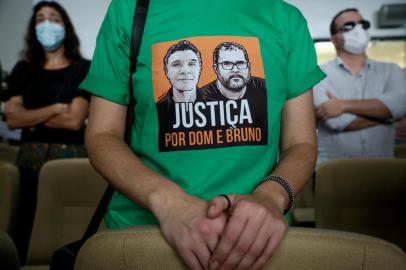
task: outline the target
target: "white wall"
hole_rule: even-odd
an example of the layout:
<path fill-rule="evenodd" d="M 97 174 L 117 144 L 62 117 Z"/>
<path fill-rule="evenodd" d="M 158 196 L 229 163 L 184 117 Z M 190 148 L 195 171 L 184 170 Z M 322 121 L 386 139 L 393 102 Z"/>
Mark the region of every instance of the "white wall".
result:
<path fill-rule="evenodd" d="M 96 39 L 97 34 L 108 7 L 111 0 L 57 0 L 67 11 L 71 20 L 74 25 L 75 29 L 81 43 L 81 52 L 85 58 L 91 59 L 94 50 Z"/>
<path fill-rule="evenodd" d="M 330 23 L 335 14 L 344 9 L 353 7 L 358 8 L 363 17 L 368 20 L 371 21 L 372 25 L 370 32 L 372 37 L 392 36 L 406 36 L 406 28 L 388 29 L 383 30 L 378 28 L 377 30 L 376 15 L 382 4 L 406 3 L 406 0 L 284 0 L 299 8 L 307 19 L 310 31 L 313 38 L 330 38 L 329 27 Z"/>
<path fill-rule="evenodd" d="M 31 12 L 32 4 L 32 0 L 0 0 L 0 61 L 4 70 L 10 70 L 18 58 L 19 54 L 23 47 L 25 32 Z"/>
<path fill-rule="evenodd" d="M 33 4 L 39 2 L 39 0 L 0 0 L 0 61 L 4 70 L 10 71 L 18 59 L 21 52 L 24 46 L 24 36 L 26 32 L 29 18 L 30 18 Z M 105 14 L 110 0 L 58 0 L 67 11 L 70 17 L 81 42 L 81 51 L 85 58 L 91 59 L 95 45 L 95 41 L 98 30 Z"/>
<path fill-rule="evenodd" d="M 406 36 L 406 30 L 403 28 L 398 29 L 382 30 L 375 29 L 375 14 L 383 3 L 406 3 L 406 0 L 286 0 L 299 8 L 307 19 L 313 38 L 329 38 L 329 34 L 328 30 L 331 18 L 340 10 L 350 7 L 355 7 L 359 8 L 362 14 L 373 23 L 371 33 L 373 37 L 382 36 Z M 0 0 L 0 59 L 4 70 L 10 71 L 13 66 L 19 57 L 19 53 L 23 48 L 23 40 L 33 3 L 39 2 L 36 0 Z M 81 51 L 86 58 L 91 58 L 94 50 L 96 36 L 110 0 L 58 0 L 66 9 L 71 18 L 81 42 Z"/>

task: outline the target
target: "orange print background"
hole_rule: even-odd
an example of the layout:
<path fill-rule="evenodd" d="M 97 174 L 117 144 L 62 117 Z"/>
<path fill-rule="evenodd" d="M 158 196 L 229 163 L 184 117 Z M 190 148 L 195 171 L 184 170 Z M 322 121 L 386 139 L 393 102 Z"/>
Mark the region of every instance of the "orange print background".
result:
<path fill-rule="evenodd" d="M 158 43 L 152 46 L 152 69 L 154 98 L 155 102 L 170 89 L 171 85 L 165 74 L 163 60 L 168 49 L 173 45 L 182 40 L 187 40 L 197 47 L 201 54 L 202 60 L 202 69 L 199 81 L 197 86 L 200 88 L 217 79 L 216 75 L 213 68 L 213 52 L 217 45 L 223 42 L 235 42 L 240 44 L 246 48 L 249 57 L 251 68 L 251 76 L 259 77 L 265 79 L 264 75 L 264 71 L 260 49 L 259 42 L 256 37 L 217 36 L 205 36 L 201 37 L 186 38 L 167 42 Z"/>

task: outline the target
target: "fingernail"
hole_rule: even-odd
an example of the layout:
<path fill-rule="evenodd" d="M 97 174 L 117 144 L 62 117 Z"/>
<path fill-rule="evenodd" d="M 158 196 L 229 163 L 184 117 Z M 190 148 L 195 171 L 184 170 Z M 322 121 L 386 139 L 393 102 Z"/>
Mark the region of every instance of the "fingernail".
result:
<path fill-rule="evenodd" d="M 211 270 L 216 270 L 218 267 L 219 266 L 217 262 L 216 261 L 212 263 L 211 262 L 210 269 Z"/>
<path fill-rule="evenodd" d="M 216 206 L 215 205 L 211 205 L 209 208 L 209 212 L 211 212 L 215 210 Z"/>

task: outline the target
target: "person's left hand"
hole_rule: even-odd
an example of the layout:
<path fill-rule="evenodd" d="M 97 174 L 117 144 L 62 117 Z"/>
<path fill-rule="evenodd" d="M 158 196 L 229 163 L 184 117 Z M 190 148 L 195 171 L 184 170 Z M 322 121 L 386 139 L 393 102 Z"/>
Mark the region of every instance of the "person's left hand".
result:
<path fill-rule="evenodd" d="M 343 101 L 343 100 L 338 99 L 333 93 L 327 90 L 326 93 L 329 99 L 329 100 L 323 103 L 319 106 L 316 109 L 316 113 L 318 118 L 322 120 L 326 120 L 329 118 L 335 117 L 340 115 L 344 112 Z"/>
<path fill-rule="evenodd" d="M 23 101 L 21 96 L 14 96 L 9 99 L 9 100 L 5 102 L 4 110 L 4 114 L 14 113 L 20 111 L 24 108 L 23 105 Z"/>
<path fill-rule="evenodd" d="M 245 195 L 226 195 L 230 198 L 231 206 L 228 211 L 229 219 L 218 243 L 210 259 L 210 270 L 219 269 L 235 269 L 239 270 L 244 269 L 260 269 L 274 253 L 279 244 L 283 238 L 287 230 L 287 223 L 283 216 L 283 212 L 269 196 L 259 194 Z M 221 214 L 226 210 L 228 203 L 225 197 L 219 196 L 212 199 L 209 203 L 208 217 L 212 218 Z"/>

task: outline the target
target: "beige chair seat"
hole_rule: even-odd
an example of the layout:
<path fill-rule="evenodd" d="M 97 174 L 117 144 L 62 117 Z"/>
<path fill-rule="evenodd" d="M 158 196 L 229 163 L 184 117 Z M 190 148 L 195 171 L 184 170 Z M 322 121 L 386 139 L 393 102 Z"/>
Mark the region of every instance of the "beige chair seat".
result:
<path fill-rule="evenodd" d="M 15 164 L 16 162 L 17 155 L 19 148 L 18 146 L 11 145 L 5 144 L 1 143 L 3 144 L 0 144 L 0 160 L 5 161 L 11 162 L 11 163 Z"/>
<path fill-rule="evenodd" d="M 27 266 L 23 266 L 22 265 L 21 270 L 49 270 L 50 266 L 48 265 L 29 265 Z"/>
<path fill-rule="evenodd" d="M 313 179 L 309 179 L 307 183 L 304 187 L 302 191 L 298 194 L 296 198 L 295 207 L 292 214 L 293 222 L 293 226 L 304 226 L 307 224 L 309 226 L 314 227 L 315 217 L 315 196 L 313 188 Z"/>
<path fill-rule="evenodd" d="M 383 240 L 360 234 L 318 229 L 293 227 L 288 232 L 280 247 L 264 269 L 281 270 L 289 269 L 314 270 L 380 270 L 384 269 L 399 270 L 406 270 L 406 255 L 396 246 Z M 81 249 L 76 260 L 75 270 L 122 270 L 126 269 L 155 270 L 173 270 L 186 269 L 183 263 L 162 237 L 158 228 L 154 227 L 141 227 L 122 230 L 109 230 L 98 233 L 88 240 Z"/>
<path fill-rule="evenodd" d="M 19 260 L 17 250 L 15 246 L 13 241 L 8 234 L 3 231 L 0 231 L 0 269 L 11 270 L 16 270 L 20 269 Z"/>
<path fill-rule="evenodd" d="M 394 154 L 396 158 L 406 158 L 406 144 L 399 144 L 395 145 L 395 147 Z"/>
<path fill-rule="evenodd" d="M 24 269 L 32 269 L 35 265 L 39 269 L 43 269 L 43 265 L 49 265 L 51 261 L 54 251 L 66 244 L 80 239 L 84 232 L 96 208 L 107 185 L 103 178 L 93 169 L 87 158 L 56 159 L 45 163 L 41 169 L 39 177 L 37 203 L 37 207 L 35 215 L 33 228 L 28 250 L 27 261 L 27 266 L 32 267 Z"/>
<path fill-rule="evenodd" d="M 316 186 L 316 227 L 337 230 L 342 230 L 366 234 L 384 239 L 394 243 L 406 250 L 406 166 L 406 159 L 340 159 L 327 162 L 321 165 L 317 171 Z"/>
<path fill-rule="evenodd" d="M 0 160 L 0 230 L 5 232 L 12 236 L 13 236 L 18 206 L 19 194 L 19 184 L 20 184 L 18 168 L 12 163 Z"/>

